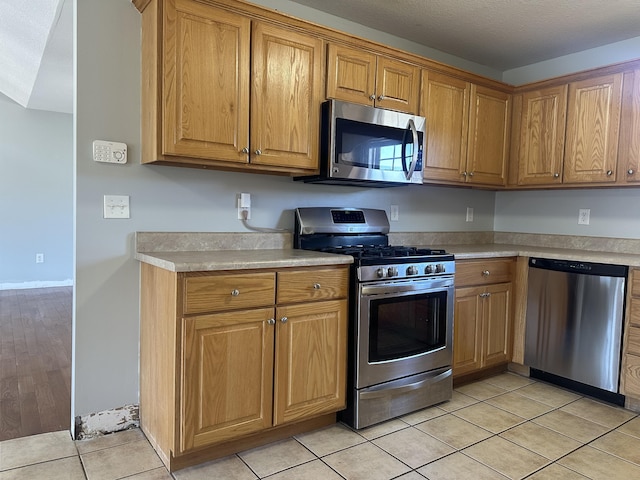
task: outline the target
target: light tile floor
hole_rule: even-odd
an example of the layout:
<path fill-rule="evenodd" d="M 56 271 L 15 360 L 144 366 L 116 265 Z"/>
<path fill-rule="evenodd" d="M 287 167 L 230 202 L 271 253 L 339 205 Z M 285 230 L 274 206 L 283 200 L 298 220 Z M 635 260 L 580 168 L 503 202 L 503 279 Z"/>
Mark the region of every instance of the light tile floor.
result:
<path fill-rule="evenodd" d="M 36 479 L 107 480 L 125 478 L 133 480 L 194 480 L 198 479 L 247 480 L 267 478 L 271 480 L 377 480 L 522 479 L 542 480 L 605 479 L 640 479 L 640 418 L 633 412 L 596 401 L 554 386 L 509 373 L 499 375 L 457 388 L 451 401 L 356 432 L 341 424 L 314 431 L 208 463 L 169 474 L 139 429 L 130 430 L 90 440 L 72 442 L 69 432 L 57 432 L 0 442 L 0 480 Z"/>

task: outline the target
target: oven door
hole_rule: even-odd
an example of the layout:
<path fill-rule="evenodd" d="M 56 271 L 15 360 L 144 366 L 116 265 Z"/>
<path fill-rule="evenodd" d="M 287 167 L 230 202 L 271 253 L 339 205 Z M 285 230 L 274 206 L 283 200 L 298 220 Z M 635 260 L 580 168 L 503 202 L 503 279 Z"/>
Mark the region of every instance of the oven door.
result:
<path fill-rule="evenodd" d="M 362 388 L 451 365 L 452 359 L 454 291 L 453 275 L 444 277 L 391 282 L 378 282 L 359 285 L 359 297 L 357 306 L 358 322 L 356 339 L 356 388 Z"/>

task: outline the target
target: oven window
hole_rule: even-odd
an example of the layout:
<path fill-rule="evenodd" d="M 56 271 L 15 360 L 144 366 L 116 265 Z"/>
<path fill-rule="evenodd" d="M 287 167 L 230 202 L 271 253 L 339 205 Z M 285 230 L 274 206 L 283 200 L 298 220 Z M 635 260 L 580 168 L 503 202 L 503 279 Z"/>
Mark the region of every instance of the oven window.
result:
<path fill-rule="evenodd" d="M 443 347 L 446 341 L 446 319 L 447 291 L 424 294 L 403 296 L 370 301 L 369 362 L 376 362 L 401 358 L 428 352 Z"/>

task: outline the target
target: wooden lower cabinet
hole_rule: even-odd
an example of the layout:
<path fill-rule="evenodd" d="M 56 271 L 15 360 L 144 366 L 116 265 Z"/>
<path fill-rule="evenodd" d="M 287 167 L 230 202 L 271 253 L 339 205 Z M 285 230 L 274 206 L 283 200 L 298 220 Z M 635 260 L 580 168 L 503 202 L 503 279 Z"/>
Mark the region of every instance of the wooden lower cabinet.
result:
<path fill-rule="evenodd" d="M 512 349 L 511 338 L 512 334 L 513 284 L 510 280 L 514 261 L 500 260 L 457 262 L 454 321 L 454 334 L 453 371 L 454 377 L 458 377 L 509 362 Z M 492 283 L 491 276 L 502 283 Z"/>
<path fill-rule="evenodd" d="M 141 301 L 141 380 L 140 407 L 141 427 L 167 467 L 174 470 L 274 440 L 284 432 L 288 435 L 335 421 L 335 413 L 346 405 L 346 371 L 348 267 L 338 266 L 264 270 L 236 273 L 194 272 L 177 274 L 143 263 Z"/>
<path fill-rule="evenodd" d="M 620 392 L 627 397 L 627 402 L 631 401 L 634 410 L 640 409 L 640 269 L 631 269 L 629 273 L 628 281 L 626 309 L 623 342 L 622 362 L 620 384 Z"/>

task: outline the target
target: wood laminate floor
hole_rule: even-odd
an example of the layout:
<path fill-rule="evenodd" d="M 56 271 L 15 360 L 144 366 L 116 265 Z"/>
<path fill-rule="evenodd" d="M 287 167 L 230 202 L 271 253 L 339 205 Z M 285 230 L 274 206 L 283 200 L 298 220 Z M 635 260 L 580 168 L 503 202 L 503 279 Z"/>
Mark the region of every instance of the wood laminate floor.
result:
<path fill-rule="evenodd" d="M 0 441 L 42 433 L 70 429 L 72 302 L 72 287 L 49 288 L 16 290 L 0 290 Z"/>

